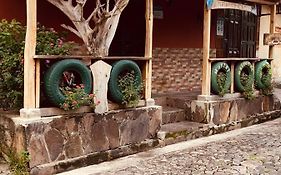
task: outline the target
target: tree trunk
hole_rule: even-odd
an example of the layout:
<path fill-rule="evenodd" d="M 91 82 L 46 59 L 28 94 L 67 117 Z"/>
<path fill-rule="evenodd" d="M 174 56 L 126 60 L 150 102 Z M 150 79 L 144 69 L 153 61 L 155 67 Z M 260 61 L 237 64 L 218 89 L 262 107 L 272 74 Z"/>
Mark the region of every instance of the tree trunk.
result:
<path fill-rule="evenodd" d="M 85 19 L 83 13 L 83 9 L 87 1 L 88 0 L 75 0 L 77 4 L 76 6 L 72 6 L 73 0 L 46 0 L 61 10 L 72 22 L 75 28 L 63 24 L 62 27 L 66 28 L 75 34 L 82 39 L 88 50 L 93 56 L 97 57 L 101 57 L 108 56 L 109 49 L 114 37 L 119 21 L 122 12 L 125 8 L 129 2 L 129 0 L 114 0 L 114 5 L 112 9 L 110 9 L 110 0 L 106 0 L 106 4 L 101 4 L 100 0 L 96 0 L 96 7 L 87 19 Z M 93 29 L 89 24 L 92 19 L 94 24 Z"/>

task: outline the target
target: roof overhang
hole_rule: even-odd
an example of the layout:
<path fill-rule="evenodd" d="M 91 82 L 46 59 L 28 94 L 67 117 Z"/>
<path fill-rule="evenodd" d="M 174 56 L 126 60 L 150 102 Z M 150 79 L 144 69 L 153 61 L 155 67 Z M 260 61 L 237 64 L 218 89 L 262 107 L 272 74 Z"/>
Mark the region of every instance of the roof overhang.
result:
<path fill-rule="evenodd" d="M 260 4 L 269 5 L 276 5 L 280 3 L 281 3 L 281 0 L 243 0 L 245 1 L 252 2 Z"/>

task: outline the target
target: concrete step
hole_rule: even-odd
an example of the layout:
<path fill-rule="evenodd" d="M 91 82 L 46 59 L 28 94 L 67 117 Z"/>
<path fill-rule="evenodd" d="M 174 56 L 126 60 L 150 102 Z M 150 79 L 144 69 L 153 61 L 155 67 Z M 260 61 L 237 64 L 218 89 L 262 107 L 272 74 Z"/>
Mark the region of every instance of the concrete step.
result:
<path fill-rule="evenodd" d="M 186 119 L 185 115 L 185 111 L 184 109 L 168 107 L 167 106 L 163 106 L 162 119 L 162 124 L 173 123 L 183 121 L 187 120 Z"/>
<path fill-rule="evenodd" d="M 208 130 L 209 127 L 210 129 L 210 125 L 208 124 L 199 123 L 187 121 L 180 121 L 182 122 L 164 124 L 161 128 L 157 135 L 158 139 L 159 139 L 165 142 L 165 145 L 167 145 L 179 142 L 188 140 L 205 136 L 210 134 Z"/>

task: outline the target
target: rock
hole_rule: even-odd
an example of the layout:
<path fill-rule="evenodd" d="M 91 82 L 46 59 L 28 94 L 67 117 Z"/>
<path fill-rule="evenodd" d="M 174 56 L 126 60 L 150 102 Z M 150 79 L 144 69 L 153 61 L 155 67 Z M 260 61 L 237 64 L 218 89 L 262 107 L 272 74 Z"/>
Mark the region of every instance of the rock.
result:
<path fill-rule="evenodd" d="M 48 155 L 46 147 L 44 143 L 43 138 L 40 137 L 42 136 L 35 136 L 31 137 L 31 139 L 30 144 L 28 150 L 28 151 L 30 154 L 30 163 L 29 163 L 31 168 L 36 166 L 37 165 L 44 164 L 50 162 L 49 155 Z"/>
<path fill-rule="evenodd" d="M 83 155 L 82 145 L 81 140 L 79 136 L 80 135 L 74 135 L 70 137 L 69 137 L 66 143 L 65 144 L 65 153 L 67 157 L 68 158 L 72 158 L 77 157 Z"/>
<path fill-rule="evenodd" d="M 109 128 L 105 128 L 106 124 L 106 121 L 101 121 L 99 122 L 94 124 L 91 130 L 91 135 L 92 141 L 91 143 L 94 150 L 95 151 L 103 151 L 109 149 L 109 142 L 108 138 L 106 134 L 106 129 L 111 129 Z"/>
<path fill-rule="evenodd" d="M 46 144 L 47 146 L 50 157 L 50 158 L 52 161 L 56 160 L 61 153 L 62 153 L 63 149 L 64 140 L 61 134 L 56 130 L 55 129 L 51 129 L 44 135 Z"/>
<path fill-rule="evenodd" d="M 121 145 L 125 145 L 129 143 L 134 143 L 142 141 L 147 138 L 148 138 L 149 134 L 149 117 L 147 113 L 141 113 L 140 116 L 136 117 L 138 118 L 134 120 L 129 120 L 122 123 L 120 127 L 120 141 Z"/>

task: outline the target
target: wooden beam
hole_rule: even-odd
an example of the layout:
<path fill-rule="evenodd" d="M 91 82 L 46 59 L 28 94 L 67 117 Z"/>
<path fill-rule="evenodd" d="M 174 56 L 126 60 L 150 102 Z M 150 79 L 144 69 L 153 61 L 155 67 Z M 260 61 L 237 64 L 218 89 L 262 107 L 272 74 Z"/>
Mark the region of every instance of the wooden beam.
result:
<path fill-rule="evenodd" d="M 24 108 L 26 109 L 35 108 L 36 106 L 36 101 L 35 96 L 36 92 L 35 87 L 35 62 L 33 58 L 34 54 L 35 56 L 36 40 L 37 19 L 37 0 L 26 0 L 27 12 L 27 22 L 26 27 L 27 25 L 25 42 L 24 57 Z"/>
<path fill-rule="evenodd" d="M 36 103 L 35 107 L 38 108 L 40 108 L 40 60 L 35 60 L 36 77 L 35 82 L 36 83 L 35 87 L 36 87 L 35 89 L 36 93 L 35 95 Z"/>
<path fill-rule="evenodd" d="M 211 63 L 209 62 L 210 46 L 210 39 L 211 21 L 211 10 L 207 9 L 206 5 L 204 3 L 204 17 L 203 36 L 203 58 L 202 77 L 202 95 L 210 95 L 210 90 L 211 68 Z"/>
<path fill-rule="evenodd" d="M 122 60 L 127 59 L 139 61 L 144 61 L 152 59 L 150 58 L 152 57 L 130 56 L 116 56 L 98 57 L 91 56 L 75 55 L 36 55 L 32 58 L 37 59 L 51 59 L 49 60 L 58 59 L 82 59 L 103 60 Z"/>
<path fill-rule="evenodd" d="M 278 1 L 274 1 L 262 0 L 246 0 L 246 1 L 260 4 L 267 5 L 273 5 L 278 3 Z"/>
<path fill-rule="evenodd" d="M 234 9 L 238 10 L 247 11 L 256 15 L 257 15 L 257 10 L 256 6 L 251 5 L 247 5 L 235 2 L 230 2 L 219 0 L 214 0 L 212 5 L 211 8 L 212 9 Z"/>
<path fill-rule="evenodd" d="M 236 58 L 232 57 L 230 58 L 209 58 L 210 63 L 211 62 L 218 61 L 255 61 L 266 60 L 264 59 L 268 60 L 268 58 Z"/>
<path fill-rule="evenodd" d="M 230 93 L 234 93 L 234 88 L 235 74 L 235 63 L 233 62 L 231 62 L 231 82 Z"/>
<path fill-rule="evenodd" d="M 153 29 L 153 0 L 146 0 L 146 11 L 145 15 L 146 23 L 146 31 L 145 48 L 145 57 L 152 58 L 152 49 Z M 145 69 L 145 76 L 144 74 L 145 80 L 145 99 L 149 99 L 151 98 L 152 82 L 152 61 L 150 58 L 147 62 L 146 60 Z"/>
<path fill-rule="evenodd" d="M 277 8 L 276 10 L 276 5 L 272 5 L 274 6 L 271 6 L 271 10 L 270 21 L 270 34 L 271 34 L 275 33 L 276 19 L 276 14 Z M 274 46 L 269 46 L 269 58 L 273 58 L 273 54 Z"/>

